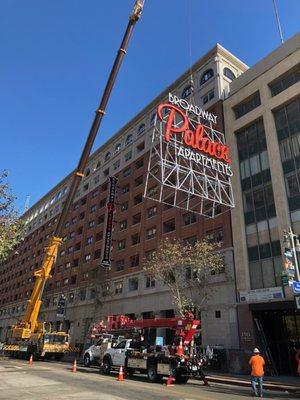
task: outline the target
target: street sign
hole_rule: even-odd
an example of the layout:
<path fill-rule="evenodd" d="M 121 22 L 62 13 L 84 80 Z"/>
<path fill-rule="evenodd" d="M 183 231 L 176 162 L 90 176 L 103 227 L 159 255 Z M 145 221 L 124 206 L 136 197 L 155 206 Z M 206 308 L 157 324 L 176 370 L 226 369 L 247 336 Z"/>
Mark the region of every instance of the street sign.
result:
<path fill-rule="evenodd" d="M 288 286 L 289 284 L 288 276 L 284 275 L 281 276 L 281 281 L 283 286 Z"/>
<path fill-rule="evenodd" d="M 294 281 L 292 281 L 291 286 L 294 294 L 296 295 L 300 295 L 300 282 Z"/>

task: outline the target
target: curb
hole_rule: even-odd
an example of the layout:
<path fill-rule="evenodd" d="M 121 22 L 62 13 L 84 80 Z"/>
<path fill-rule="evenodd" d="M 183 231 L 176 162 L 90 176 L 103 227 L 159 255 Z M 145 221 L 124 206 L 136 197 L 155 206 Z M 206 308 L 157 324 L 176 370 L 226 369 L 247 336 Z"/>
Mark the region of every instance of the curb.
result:
<path fill-rule="evenodd" d="M 216 383 L 232 385 L 237 386 L 249 387 L 251 386 L 250 381 L 239 380 L 230 378 L 230 379 L 214 377 L 215 376 L 208 376 L 210 375 L 206 376 L 209 382 Z M 299 387 L 292 385 L 273 384 L 273 383 L 264 382 L 263 387 L 267 390 L 279 391 L 284 392 L 295 393 L 300 392 L 300 385 Z"/>

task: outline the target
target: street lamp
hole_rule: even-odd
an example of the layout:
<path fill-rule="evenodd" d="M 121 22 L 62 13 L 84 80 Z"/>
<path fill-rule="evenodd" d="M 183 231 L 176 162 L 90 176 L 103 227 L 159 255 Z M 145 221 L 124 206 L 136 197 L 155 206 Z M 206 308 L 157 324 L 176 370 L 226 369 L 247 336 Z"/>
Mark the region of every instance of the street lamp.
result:
<path fill-rule="evenodd" d="M 284 231 L 284 243 L 286 247 L 292 251 L 294 263 L 296 281 L 300 283 L 300 279 L 299 266 L 297 256 L 297 252 L 300 252 L 300 244 L 298 235 L 293 233 L 291 226 L 288 231 Z"/>

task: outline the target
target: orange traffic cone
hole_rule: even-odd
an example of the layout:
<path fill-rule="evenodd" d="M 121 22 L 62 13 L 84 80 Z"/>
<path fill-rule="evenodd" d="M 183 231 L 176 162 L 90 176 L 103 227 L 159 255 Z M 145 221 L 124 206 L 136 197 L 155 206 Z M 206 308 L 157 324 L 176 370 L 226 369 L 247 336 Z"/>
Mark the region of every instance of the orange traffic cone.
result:
<path fill-rule="evenodd" d="M 119 371 L 117 379 L 117 381 L 124 381 L 123 367 L 121 365 Z"/>
<path fill-rule="evenodd" d="M 31 365 L 33 364 L 33 356 L 31 355 L 29 359 L 28 364 Z"/>
<path fill-rule="evenodd" d="M 77 371 L 77 363 L 75 358 L 72 369 L 73 374 L 74 373 L 78 372 Z"/>
<path fill-rule="evenodd" d="M 167 380 L 166 385 L 167 386 L 173 386 L 174 384 L 174 380 L 175 380 L 173 376 L 171 375 L 173 374 L 170 374 Z"/>
<path fill-rule="evenodd" d="M 182 339 L 182 337 L 180 337 L 180 343 L 177 349 L 176 355 L 181 356 L 185 355 L 184 354 Z"/>

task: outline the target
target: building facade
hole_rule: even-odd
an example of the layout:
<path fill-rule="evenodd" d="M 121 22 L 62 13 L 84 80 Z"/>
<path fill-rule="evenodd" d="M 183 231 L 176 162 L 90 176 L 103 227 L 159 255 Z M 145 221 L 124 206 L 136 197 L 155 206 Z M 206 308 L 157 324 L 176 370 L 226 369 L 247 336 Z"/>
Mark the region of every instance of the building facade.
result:
<path fill-rule="evenodd" d="M 233 182 L 236 206 L 232 213 L 233 239 L 235 254 L 236 282 L 239 295 L 239 333 L 242 348 L 248 349 L 258 345 L 268 349 L 274 361 L 274 365 L 279 373 L 292 373 L 296 370 L 294 347 L 300 344 L 300 311 L 296 309 L 294 298 L 288 287 L 282 288 L 281 274 L 283 269 L 284 231 L 291 227 L 295 234 L 300 234 L 300 66 L 300 33 L 287 41 L 269 55 L 263 59 L 230 84 L 230 95 L 224 103 L 225 129 L 228 144 L 232 150 L 234 175 Z M 263 335 L 267 339 L 265 344 L 262 340 Z"/>
<path fill-rule="evenodd" d="M 142 266 L 148 255 L 155 250 L 161 239 L 168 236 L 191 242 L 208 236 L 212 241 L 221 241 L 226 266 L 224 272 L 211 276 L 211 284 L 214 294 L 201 310 L 202 345 L 219 345 L 229 349 L 239 348 L 234 271 L 234 261 L 231 231 L 230 213 L 220 207 L 215 219 L 208 219 L 143 198 L 152 133 L 157 106 L 168 98 L 169 91 L 181 98 L 188 100 L 193 96 L 196 104 L 218 116 L 217 130 L 224 131 L 222 103 L 228 92 L 229 83 L 248 68 L 244 64 L 220 45 L 216 45 L 192 67 L 194 85 L 191 91 L 190 71 L 183 74 L 134 118 L 91 156 L 82 182 L 78 191 L 63 232 L 64 243 L 60 247 L 52 278 L 47 283 L 43 297 L 42 318 L 52 323 L 54 329 L 64 328 L 69 330 L 73 343 L 83 343 L 90 323 L 109 314 L 127 314 L 135 317 L 172 316 L 174 312 L 171 296 L 164 284 L 143 273 Z M 24 214 L 27 230 L 25 240 L 8 260 L 0 265 L 0 341 L 5 339 L 9 327 L 21 317 L 33 285 L 33 273 L 41 264 L 44 247 L 52 233 L 68 189 L 70 176 L 68 176 Z M 101 265 L 109 176 L 117 176 L 118 182 L 117 205 L 115 215 L 111 270 L 107 273 Z M 66 313 L 63 319 L 57 317 L 57 304 L 62 293 L 67 299 Z M 108 279 L 110 283 L 108 292 L 103 300 L 107 287 L 103 282 Z"/>

